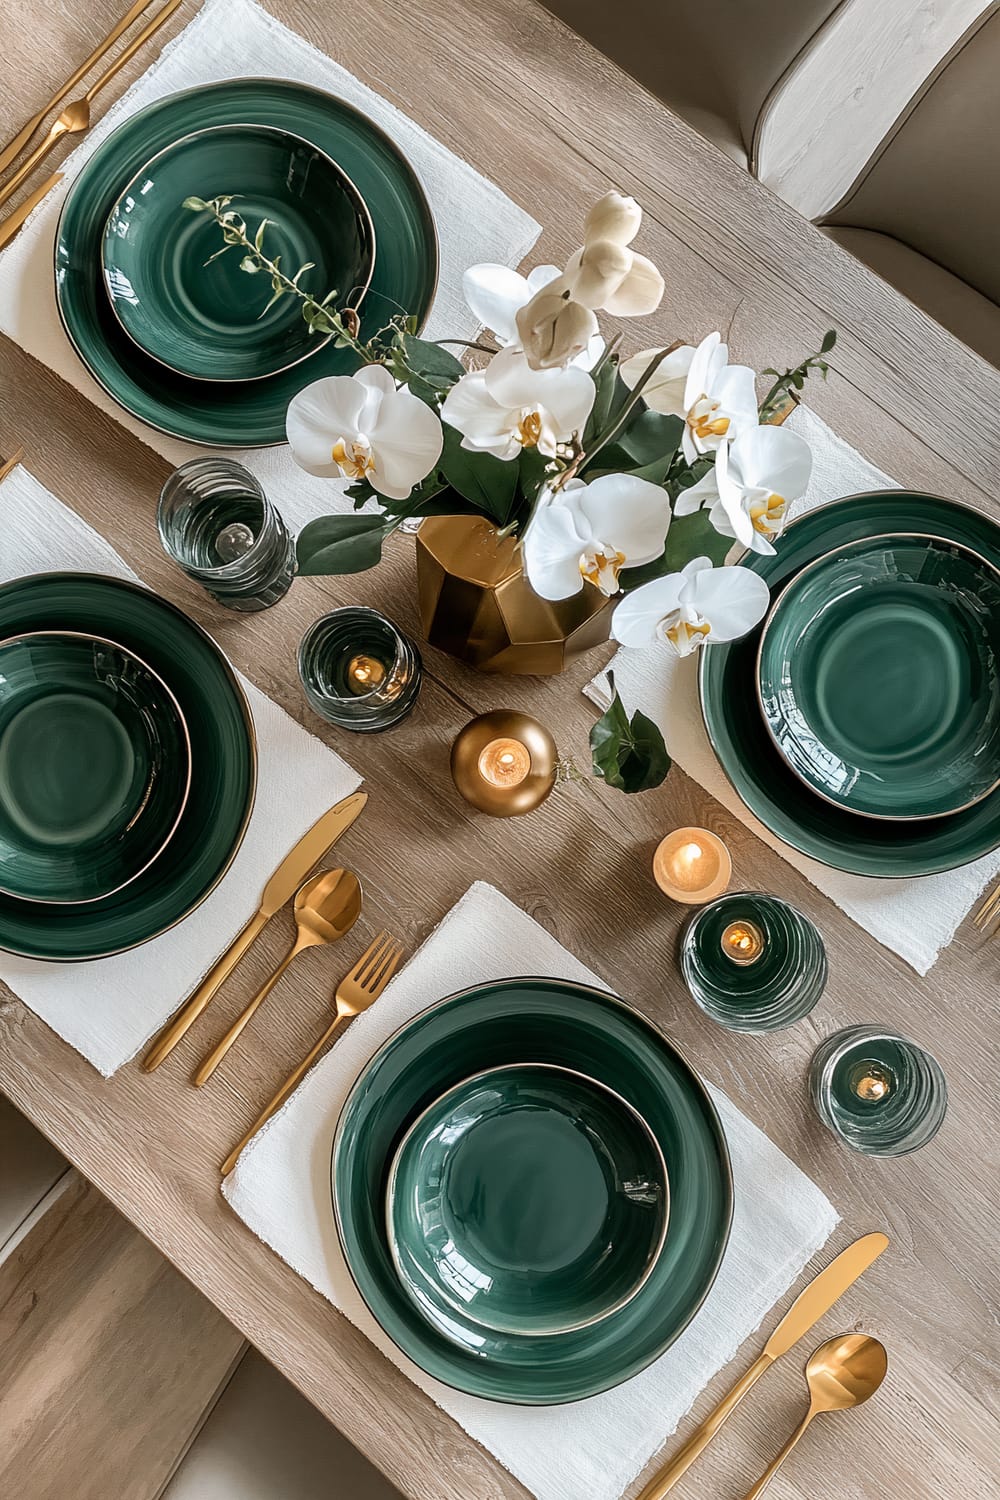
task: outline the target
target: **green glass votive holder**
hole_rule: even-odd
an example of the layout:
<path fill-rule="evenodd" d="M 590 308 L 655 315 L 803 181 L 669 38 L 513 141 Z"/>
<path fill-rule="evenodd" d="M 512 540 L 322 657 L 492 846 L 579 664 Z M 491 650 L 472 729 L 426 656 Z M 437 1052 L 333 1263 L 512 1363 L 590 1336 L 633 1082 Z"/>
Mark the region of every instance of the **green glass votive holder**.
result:
<path fill-rule="evenodd" d="M 814 1105 L 823 1123 L 849 1148 L 873 1156 L 899 1156 L 916 1150 L 931 1140 L 941 1126 L 947 1110 L 947 1085 L 940 1065 L 925 1049 L 904 1037 L 870 1026 L 855 1026 L 832 1035 L 816 1050 L 810 1072 L 810 1087 Z"/>
<path fill-rule="evenodd" d="M 742 890 L 722 896 L 700 910 L 688 924 L 681 943 L 680 962 L 683 975 L 693 999 L 716 1023 L 735 1031 L 758 1033 L 780 1030 L 803 1018 L 813 1009 L 825 987 L 828 969 L 824 943 L 813 923 L 793 906 L 777 897 Z"/>
<path fill-rule="evenodd" d="M 423 667 L 417 646 L 390 621 L 373 609 L 352 605 L 334 611 L 315 622 L 301 642 L 298 655 L 298 669 L 305 696 L 316 713 L 335 726 L 355 732 L 381 732 L 394 726 L 412 710 L 419 692 Z"/>

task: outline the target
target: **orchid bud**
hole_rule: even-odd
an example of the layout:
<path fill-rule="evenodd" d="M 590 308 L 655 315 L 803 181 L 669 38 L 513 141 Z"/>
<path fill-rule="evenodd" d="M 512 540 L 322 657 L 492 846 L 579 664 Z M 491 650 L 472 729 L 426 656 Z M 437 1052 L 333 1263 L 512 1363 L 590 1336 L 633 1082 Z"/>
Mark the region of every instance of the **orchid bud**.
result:
<path fill-rule="evenodd" d="M 627 251 L 632 257 L 632 267 L 603 304 L 604 308 L 614 316 L 631 317 L 648 315 L 658 308 L 664 294 L 665 284 L 661 273 L 647 257 Z"/>
<path fill-rule="evenodd" d="M 586 246 L 597 240 L 610 240 L 623 247 L 629 245 L 639 230 L 642 217 L 642 210 L 633 198 L 611 191 L 599 200 L 591 209 L 585 222 L 584 237 Z"/>
<path fill-rule="evenodd" d="M 544 287 L 516 315 L 517 328 L 527 362 L 534 370 L 563 367 L 585 350 L 591 338 L 598 330 L 597 320 L 593 312 L 579 303 Z"/>
<path fill-rule="evenodd" d="M 604 307 L 630 270 L 633 257 L 630 250 L 610 240 L 598 240 L 587 244 L 567 265 L 566 277 L 571 286 L 574 299 L 593 310 Z"/>

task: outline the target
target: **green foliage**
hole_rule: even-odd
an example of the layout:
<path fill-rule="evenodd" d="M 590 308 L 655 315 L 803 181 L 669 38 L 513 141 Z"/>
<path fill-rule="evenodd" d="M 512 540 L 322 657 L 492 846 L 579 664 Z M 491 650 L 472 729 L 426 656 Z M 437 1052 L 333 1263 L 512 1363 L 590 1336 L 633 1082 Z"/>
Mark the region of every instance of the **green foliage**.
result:
<path fill-rule="evenodd" d="M 762 402 L 759 411 L 761 422 L 767 421 L 779 412 L 791 392 L 801 391 L 811 372 L 818 372 L 825 381 L 830 367 L 822 357 L 832 351 L 837 341 L 836 331 L 832 329 L 827 331 L 821 342 L 819 350 L 808 356 L 796 367 L 781 372 L 773 368 L 765 368 L 761 373 L 775 377 L 775 381 Z"/>
<path fill-rule="evenodd" d="M 590 733 L 593 773 L 615 788 L 630 794 L 657 787 L 665 780 L 672 763 L 659 729 L 650 718 L 637 710 L 630 721 L 615 687 L 613 674 L 609 671 L 608 678 L 613 697 L 609 708 L 595 723 Z"/>
<path fill-rule="evenodd" d="M 364 571 L 380 562 L 382 542 L 397 524 L 379 515 L 340 515 L 322 517 L 308 523 L 299 536 L 297 543 L 298 572 L 304 575 L 340 575 Z"/>
<path fill-rule="evenodd" d="M 440 462 L 440 468 L 445 480 L 481 513 L 502 527 L 506 525 L 513 509 L 518 491 L 519 465 L 517 460 L 501 460 L 487 453 L 471 451 L 462 447 L 462 436 L 457 429 L 444 424 L 444 445 Z"/>

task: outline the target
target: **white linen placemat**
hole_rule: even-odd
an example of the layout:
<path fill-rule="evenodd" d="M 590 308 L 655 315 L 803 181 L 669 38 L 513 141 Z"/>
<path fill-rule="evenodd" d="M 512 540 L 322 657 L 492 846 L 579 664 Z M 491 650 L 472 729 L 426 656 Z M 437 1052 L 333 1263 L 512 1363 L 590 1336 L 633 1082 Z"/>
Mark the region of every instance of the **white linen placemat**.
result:
<path fill-rule="evenodd" d="M 1000 850 L 952 872 L 912 879 L 890 880 L 857 876 L 829 868 L 785 845 L 765 828 L 742 803 L 720 767 L 704 730 L 697 691 L 697 654 L 680 661 L 665 649 L 620 649 L 611 664 L 617 688 L 629 713 L 638 706 L 660 726 L 673 760 L 875 938 L 910 964 L 920 974 L 926 974 L 954 934 L 985 885 L 1000 872 Z M 800 405 L 786 424 L 809 441 L 815 462 L 809 489 L 797 508 L 798 513 L 841 497 L 872 490 L 899 488 L 898 484 L 848 446 L 814 412 Z M 609 705 L 607 678 L 603 672 L 583 690 L 602 710 Z"/>
<path fill-rule="evenodd" d="M 158 60 L 105 115 L 61 166 L 66 180 L 47 196 L 0 261 L 0 329 L 176 466 L 197 454 L 198 447 L 164 436 L 127 415 L 94 382 L 76 356 L 60 324 L 54 300 L 52 262 L 55 227 L 68 189 L 95 148 L 132 113 L 176 91 L 230 78 L 259 76 L 294 80 L 339 96 L 362 111 L 394 141 L 417 173 L 427 194 L 439 233 L 440 273 L 438 290 L 423 336 L 473 339 L 480 325 L 461 298 L 462 273 L 478 261 L 518 265 L 540 235 L 540 225 L 496 187 L 395 107 L 250 0 L 208 0 L 188 27 L 166 46 Z M 352 507 L 335 485 L 297 469 L 285 447 L 248 451 L 237 456 L 256 474 L 288 522 L 297 530 L 315 515 Z"/>
<path fill-rule="evenodd" d="M 494 887 L 477 882 L 451 911 L 373 1008 L 362 1014 L 242 1154 L 222 1190 L 235 1211 L 262 1240 L 354 1322 L 400 1368 L 541 1500 L 615 1500 L 672 1432 L 706 1384 L 756 1328 L 832 1232 L 839 1217 L 822 1192 L 716 1089 L 712 1090 L 731 1150 L 735 1183 L 735 1216 L 730 1243 L 720 1273 L 702 1309 L 674 1346 L 653 1365 L 613 1391 L 574 1404 L 549 1409 L 505 1406 L 456 1393 L 423 1373 L 396 1349 L 366 1310 L 341 1256 L 330 1207 L 330 1157 L 335 1124 L 347 1095 L 365 1062 L 400 1025 L 445 995 L 478 982 L 527 974 L 564 978 L 610 988 Z"/>
<path fill-rule="evenodd" d="M 0 978 L 59 1035 L 107 1077 L 130 1059 L 175 1011 L 256 908 L 264 884 L 280 858 L 326 809 L 356 788 L 362 779 L 345 761 L 302 728 L 254 686 L 242 678 L 254 718 L 258 749 L 258 783 L 255 807 L 245 839 L 229 871 L 209 897 L 178 926 L 149 943 L 114 957 L 81 963 L 55 964 L 0 953 Z M 17 468 L 0 484 L 0 584 L 33 572 L 57 570 L 95 572 L 140 582 L 108 542 L 49 492 L 24 467 Z"/>

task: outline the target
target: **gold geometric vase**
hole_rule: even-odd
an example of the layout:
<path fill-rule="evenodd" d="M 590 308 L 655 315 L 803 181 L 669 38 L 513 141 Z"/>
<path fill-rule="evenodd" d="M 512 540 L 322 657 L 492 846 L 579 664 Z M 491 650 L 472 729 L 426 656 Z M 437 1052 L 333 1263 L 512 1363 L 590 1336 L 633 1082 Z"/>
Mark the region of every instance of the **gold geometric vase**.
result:
<path fill-rule="evenodd" d="M 532 589 L 523 574 L 519 549 L 513 536 L 498 540 L 493 524 L 479 517 L 435 517 L 424 520 L 416 537 L 418 594 L 423 629 L 430 644 L 484 672 L 519 675 L 553 675 L 563 671 L 573 657 L 609 640 L 613 601 L 592 587 L 584 587 L 578 595 L 561 601 L 542 600 Z"/>

